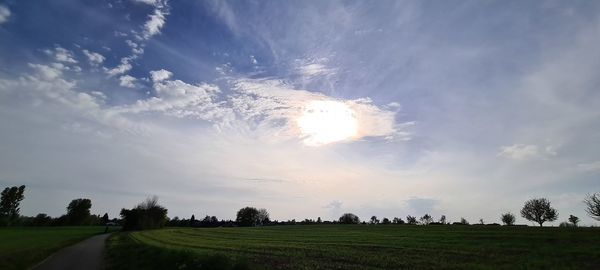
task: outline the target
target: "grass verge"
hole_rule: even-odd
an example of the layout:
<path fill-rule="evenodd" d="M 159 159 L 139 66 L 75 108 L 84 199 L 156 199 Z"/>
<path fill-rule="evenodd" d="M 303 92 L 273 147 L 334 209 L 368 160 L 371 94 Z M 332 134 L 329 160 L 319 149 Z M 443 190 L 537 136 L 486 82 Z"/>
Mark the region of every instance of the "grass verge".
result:
<path fill-rule="evenodd" d="M 123 232 L 113 234 L 113 235 L 107 239 L 106 260 L 106 269 L 111 270 L 127 270 L 132 269 L 158 270 L 169 269 L 192 270 L 200 269 L 223 270 L 243 270 L 250 269 L 250 266 L 242 260 L 234 260 L 222 254 L 200 254 L 185 250 L 178 249 L 176 250 L 163 248 L 144 244 L 137 241 L 131 237 L 131 233 Z"/>
<path fill-rule="evenodd" d="M 62 248 L 71 245 L 96 234 L 104 233 L 105 227 L 85 226 L 79 227 L 8 227 L 0 228 L 0 269 L 9 270 L 28 269 L 43 260 L 50 255 Z"/>

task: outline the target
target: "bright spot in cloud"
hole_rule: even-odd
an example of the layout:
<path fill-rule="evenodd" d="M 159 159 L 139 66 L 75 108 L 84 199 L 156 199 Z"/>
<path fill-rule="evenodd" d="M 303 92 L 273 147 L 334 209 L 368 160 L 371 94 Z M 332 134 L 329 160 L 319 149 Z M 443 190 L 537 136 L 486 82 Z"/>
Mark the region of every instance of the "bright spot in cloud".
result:
<path fill-rule="evenodd" d="M 353 110 L 343 102 L 335 101 L 328 101 L 320 100 L 318 101 L 312 101 L 307 104 L 302 115 L 298 118 L 297 123 L 301 133 L 304 138 L 304 144 L 311 146 L 318 146 L 348 139 L 357 136 L 358 123 Z"/>

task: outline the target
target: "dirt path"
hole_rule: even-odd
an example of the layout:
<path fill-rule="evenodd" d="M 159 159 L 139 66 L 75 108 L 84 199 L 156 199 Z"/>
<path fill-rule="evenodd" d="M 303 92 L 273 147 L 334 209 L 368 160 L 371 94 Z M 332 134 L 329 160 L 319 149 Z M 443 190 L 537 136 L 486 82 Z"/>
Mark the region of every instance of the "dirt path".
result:
<path fill-rule="evenodd" d="M 90 270 L 101 270 L 103 265 L 103 254 L 106 238 L 111 234 L 102 234 L 89 238 L 74 245 L 65 248 L 59 251 L 48 258 L 39 265 L 33 268 L 35 270 L 77 270 L 81 269 Z"/>

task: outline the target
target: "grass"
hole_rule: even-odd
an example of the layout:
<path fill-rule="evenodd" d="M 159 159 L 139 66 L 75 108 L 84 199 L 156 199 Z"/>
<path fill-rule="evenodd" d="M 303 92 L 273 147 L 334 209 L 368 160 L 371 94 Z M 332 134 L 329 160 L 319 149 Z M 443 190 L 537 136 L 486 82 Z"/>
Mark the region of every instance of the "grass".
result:
<path fill-rule="evenodd" d="M 27 269 L 38 263 L 56 251 L 64 247 L 75 243 L 96 234 L 104 232 L 105 227 L 99 227 L 84 226 L 80 227 L 6 227 L 0 228 L 0 269 L 6 270 Z"/>
<path fill-rule="evenodd" d="M 108 239 L 106 256 L 107 264 L 107 269 L 118 270 L 135 270 L 139 269 L 150 270 L 178 269 L 183 270 L 201 269 L 220 270 L 243 270 L 250 268 L 244 261 L 239 260 L 235 261 L 225 255 L 217 254 L 202 254 L 174 249 L 166 249 L 154 246 L 142 244 L 136 241 L 127 233 L 118 233 L 113 235 Z"/>
<path fill-rule="evenodd" d="M 480 226 L 410 226 L 380 225 L 376 226 L 356 225 L 307 225 L 301 226 L 283 226 L 248 228 L 176 228 L 120 234 L 119 239 L 142 246 L 187 254 L 188 258 L 194 256 L 224 256 L 233 261 L 246 261 L 255 266 L 268 269 L 600 269 L 600 230 L 596 228 L 556 228 Z M 182 269 L 206 269 L 192 267 L 194 262 L 188 260 Z M 113 251 L 119 248 L 118 243 L 108 248 Z"/>

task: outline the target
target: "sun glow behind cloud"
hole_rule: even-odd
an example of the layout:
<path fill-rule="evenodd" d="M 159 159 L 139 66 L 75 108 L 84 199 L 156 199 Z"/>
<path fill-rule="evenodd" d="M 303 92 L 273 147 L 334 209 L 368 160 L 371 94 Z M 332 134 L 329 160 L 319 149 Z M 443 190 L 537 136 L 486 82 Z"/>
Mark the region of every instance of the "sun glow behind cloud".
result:
<path fill-rule="evenodd" d="M 297 123 L 303 137 L 305 137 L 304 144 L 311 146 L 316 146 L 328 144 L 334 142 L 345 140 L 357 136 L 358 122 L 352 109 L 344 103 L 337 101 L 312 101 L 307 104 L 301 117 L 298 118 Z"/>

